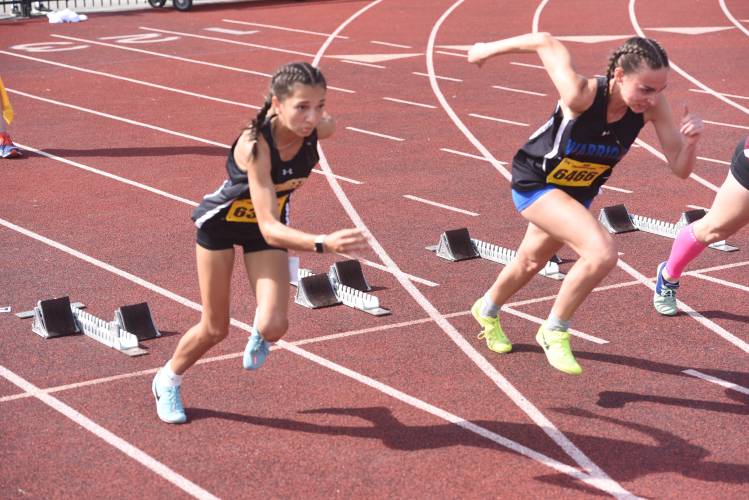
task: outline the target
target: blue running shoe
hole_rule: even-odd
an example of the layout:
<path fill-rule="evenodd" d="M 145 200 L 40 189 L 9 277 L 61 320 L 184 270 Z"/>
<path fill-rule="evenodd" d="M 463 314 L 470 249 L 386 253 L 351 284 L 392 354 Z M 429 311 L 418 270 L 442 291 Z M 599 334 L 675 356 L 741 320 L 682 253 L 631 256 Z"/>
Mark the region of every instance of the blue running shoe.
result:
<path fill-rule="evenodd" d="M 673 316 L 677 314 L 676 291 L 679 287 L 679 282 L 668 282 L 663 276 L 663 270 L 666 265 L 666 260 L 658 265 L 657 270 L 657 277 L 655 286 L 655 290 L 653 298 L 653 304 L 656 311 L 662 315 Z"/>
<path fill-rule="evenodd" d="M 253 332 L 250 336 L 244 351 L 243 360 L 243 368 L 249 370 L 254 370 L 260 368 L 264 363 L 269 353 L 269 343 L 262 338 L 257 330 L 253 330 Z"/>
<path fill-rule="evenodd" d="M 152 385 L 152 391 L 156 400 L 156 405 L 158 417 L 163 421 L 168 423 L 175 424 L 185 423 L 187 419 L 183 404 L 181 399 L 180 386 L 162 386 L 157 384 L 160 372 L 159 370 L 154 378 Z"/>
<path fill-rule="evenodd" d="M 4 133 L 0 133 L 0 157 L 5 158 L 13 158 L 22 156 L 21 150 L 13 143 L 10 137 L 7 132 L 2 132 Z"/>

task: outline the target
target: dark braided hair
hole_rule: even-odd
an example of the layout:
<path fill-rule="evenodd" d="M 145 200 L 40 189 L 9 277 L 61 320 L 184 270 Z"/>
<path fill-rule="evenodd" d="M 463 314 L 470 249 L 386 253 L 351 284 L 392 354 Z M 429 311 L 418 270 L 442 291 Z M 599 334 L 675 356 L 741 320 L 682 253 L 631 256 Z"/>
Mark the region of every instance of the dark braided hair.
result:
<path fill-rule="evenodd" d="M 643 61 L 647 64 L 649 68 L 655 70 L 669 67 L 669 63 L 667 55 L 664 49 L 654 40 L 641 37 L 632 37 L 627 40 L 618 48 L 614 52 L 610 57 L 606 77 L 606 85 L 605 94 L 607 102 L 610 95 L 609 84 L 614 75 L 614 72 L 617 67 L 621 67 L 627 75 L 638 70 Z"/>
<path fill-rule="evenodd" d="M 265 98 L 263 105 L 247 128 L 250 132 L 250 140 L 254 142 L 250 155 L 253 159 L 257 150 L 257 139 L 259 130 L 265 122 L 272 103 L 272 97 L 276 96 L 281 102 L 292 93 L 294 85 L 298 83 L 303 85 L 318 86 L 326 88 L 326 81 L 319 69 L 306 62 L 295 62 L 284 65 L 277 69 L 271 79 L 269 91 Z"/>

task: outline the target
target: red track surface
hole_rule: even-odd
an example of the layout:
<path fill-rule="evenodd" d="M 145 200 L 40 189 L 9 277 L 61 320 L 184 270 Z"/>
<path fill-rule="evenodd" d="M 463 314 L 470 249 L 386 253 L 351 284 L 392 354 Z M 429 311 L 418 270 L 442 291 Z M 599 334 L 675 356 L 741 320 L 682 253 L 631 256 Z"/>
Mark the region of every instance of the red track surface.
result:
<path fill-rule="evenodd" d="M 160 497 L 209 493 L 219 497 L 570 497 L 602 495 L 687 498 L 745 498 L 749 474 L 747 416 L 749 313 L 746 228 L 728 241 L 741 248 L 735 254 L 706 250 L 690 270 L 729 266 L 703 273 L 720 281 L 686 277 L 678 297 L 709 321 L 659 317 L 650 306 L 651 291 L 624 269 L 629 266 L 649 279 L 670 248 L 670 240 L 641 232 L 616 236 L 625 266 L 616 268 L 576 314 L 574 328 L 610 342 L 600 345 L 575 337 L 573 347 L 586 372 L 571 378 L 550 368 L 532 338 L 538 324 L 507 311 L 502 323 L 515 345 L 513 354 L 500 356 L 486 350 L 466 309 L 490 285 L 500 268 L 489 261 L 445 262 L 424 250 L 446 229 L 468 226 L 473 237 L 516 249 L 525 226 L 511 205 L 508 182 L 486 161 L 440 149 L 482 155 L 445 111 L 440 94 L 474 138 L 504 163 L 554 107 L 553 88 L 542 70 L 512 63 L 539 64 L 535 56 L 507 56 L 476 70 L 452 47 L 529 32 L 538 13 L 539 29 L 559 35 L 632 35 L 636 24 L 666 47 L 673 64 L 736 105 L 702 92 L 674 69 L 667 94 L 676 111 L 684 100 L 706 120 L 732 125 L 707 124 L 695 174 L 718 186 L 726 176 L 731 151 L 747 127 L 747 65 L 749 3 L 727 0 L 726 7 L 745 29 L 734 26 L 717 1 L 635 2 L 631 18 L 627 2 L 610 0 L 544 2 L 469 0 L 453 8 L 454 0 L 382 1 L 351 20 L 369 1 L 260 2 L 197 8 L 186 16 L 168 9 L 95 16 L 77 25 L 49 25 L 39 19 L 0 26 L 0 69 L 16 111 L 12 137 L 28 151 L 23 160 L 3 161 L 0 206 L 0 305 L 26 311 L 42 299 L 66 294 L 106 320 L 119 305 L 148 301 L 164 337 L 145 342 L 150 355 L 131 359 L 82 336 L 45 340 L 30 332 L 30 321 L 0 313 L 0 497 Z M 286 343 L 257 374 L 242 371 L 239 359 L 247 334 L 239 327 L 188 374 L 183 388 L 190 424 L 170 427 L 157 420 L 149 387 L 152 376 L 199 314 L 182 300 L 199 302 L 189 206 L 223 180 L 226 148 L 255 111 L 235 103 L 259 105 L 269 80 L 261 75 L 292 59 L 314 60 L 328 37 L 303 32 L 227 23 L 224 18 L 329 34 L 349 22 L 325 50 L 320 64 L 331 86 L 327 100 L 340 128 L 322 147 L 332 172 L 364 183 L 339 182 L 355 211 L 400 270 L 439 285 L 404 287 L 393 273 L 365 265 L 365 275 L 392 316 L 376 318 L 343 306 L 315 311 L 292 305 Z M 673 222 L 688 205 L 709 206 L 715 192 L 694 180 L 680 181 L 648 150 L 636 147 L 617 168 L 609 184 L 632 192 L 605 190 L 592 209 L 624 202 L 631 212 Z M 324 176 L 315 174 L 295 198 L 293 224 L 314 233 L 354 224 Z M 544 318 L 560 283 L 539 276 L 514 299 L 513 311 Z M 580 72 L 599 74 L 617 40 L 589 44 L 568 42 Z M 239 267 L 234 286 L 232 317 L 248 324 L 255 305 Z M 328 55 L 418 54 L 374 63 L 385 68 L 349 64 Z M 154 32 L 143 27 L 183 33 L 132 43 L 105 38 Z M 325 271 L 337 257 L 303 254 L 302 266 Z M 652 30 L 661 27 L 721 27 L 731 28 L 697 35 Z M 402 197 L 417 196 L 480 214 L 477 218 Z M 105 76 L 114 75 L 233 102 L 221 102 Z M 104 176 L 102 171 L 181 197 L 180 201 Z M 683 373 L 691 369 L 739 386 L 732 390 Z M 430 36 L 434 36 L 434 73 L 461 81 L 428 78 Z M 529 128 L 472 117 L 470 113 L 526 123 Z M 498 90 L 493 85 L 544 93 L 545 97 Z M 405 139 L 400 141 L 355 132 L 349 126 Z M 659 144 L 650 126 L 640 136 L 649 146 Z M 210 27 L 259 32 L 241 35 L 204 30 Z M 435 106 L 429 108 L 384 100 L 384 96 Z M 25 43 L 51 47 L 77 50 L 33 51 Z M 47 393 L 29 397 L 24 381 Z M 97 425 L 123 440 L 93 434 Z M 465 342 L 462 349 L 449 334 L 454 327 Z M 364 259 L 381 263 L 384 254 L 373 251 Z M 215 65 L 158 57 L 157 52 Z M 565 249 L 565 271 L 575 256 Z"/>

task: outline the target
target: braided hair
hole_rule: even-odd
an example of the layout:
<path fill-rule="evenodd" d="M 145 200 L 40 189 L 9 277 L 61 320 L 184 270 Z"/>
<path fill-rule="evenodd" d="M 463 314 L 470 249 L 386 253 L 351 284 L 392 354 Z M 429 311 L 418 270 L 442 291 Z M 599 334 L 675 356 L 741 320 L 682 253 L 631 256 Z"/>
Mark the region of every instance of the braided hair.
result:
<path fill-rule="evenodd" d="M 607 102 L 610 95 L 609 84 L 614 75 L 614 72 L 617 67 L 622 67 L 625 74 L 636 72 L 644 61 L 650 69 L 656 70 L 662 68 L 668 68 L 669 64 L 668 57 L 664 49 L 654 40 L 641 37 L 632 37 L 627 40 L 618 48 L 614 51 L 609 60 L 606 76 L 606 84 L 605 95 Z"/>
<path fill-rule="evenodd" d="M 326 80 L 319 69 L 306 62 L 294 62 L 279 67 L 274 74 L 271 79 L 269 91 L 260 110 L 248 126 L 246 130 L 250 130 L 250 139 L 253 143 L 250 155 L 253 159 L 257 151 L 257 139 L 259 130 L 265 122 L 272 103 L 272 97 L 276 96 L 281 102 L 292 93 L 294 85 L 298 83 L 303 85 L 318 86 L 326 88 Z"/>

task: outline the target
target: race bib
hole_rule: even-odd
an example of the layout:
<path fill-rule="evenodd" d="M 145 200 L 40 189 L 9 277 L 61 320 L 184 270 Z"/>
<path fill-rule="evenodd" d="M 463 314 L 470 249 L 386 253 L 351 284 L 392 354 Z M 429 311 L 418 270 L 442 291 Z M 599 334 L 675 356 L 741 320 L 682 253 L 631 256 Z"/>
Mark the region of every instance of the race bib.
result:
<path fill-rule="evenodd" d="M 546 179 L 546 183 L 572 187 L 588 187 L 600 176 L 605 172 L 611 168 L 608 165 L 578 161 L 568 158 L 564 158 L 548 175 Z"/>
<path fill-rule="evenodd" d="M 231 205 L 226 216 L 226 221 L 230 222 L 253 223 L 258 223 L 253 203 L 251 199 L 236 199 Z M 277 199 L 278 206 L 277 209 L 279 217 L 289 195 L 287 194 Z"/>

